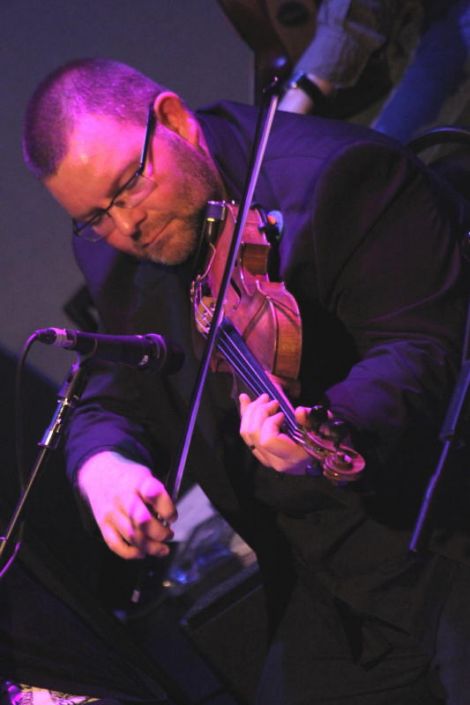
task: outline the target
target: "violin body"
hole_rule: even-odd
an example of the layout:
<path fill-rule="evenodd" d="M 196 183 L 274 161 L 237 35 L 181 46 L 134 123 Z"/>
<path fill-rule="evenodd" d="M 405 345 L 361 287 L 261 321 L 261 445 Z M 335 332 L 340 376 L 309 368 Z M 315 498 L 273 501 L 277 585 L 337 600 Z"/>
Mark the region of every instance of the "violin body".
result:
<path fill-rule="evenodd" d="M 297 380 L 299 374 L 302 344 L 300 312 L 296 300 L 287 290 L 283 282 L 271 282 L 267 274 L 270 245 L 263 230 L 265 222 L 259 210 L 253 208 L 249 214 L 231 282 L 224 305 L 224 314 L 242 337 L 261 365 L 279 379 L 284 387 Z M 215 299 L 223 275 L 227 253 L 239 209 L 234 203 L 217 202 L 220 207 L 216 217 L 220 217 L 220 230 L 216 243 L 208 242 L 209 256 L 203 273 L 197 277 L 193 283 L 192 297 L 197 328 L 203 335 L 207 334 Z M 224 360 L 217 358 L 212 365 L 214 370 L 224 369 Z"/>

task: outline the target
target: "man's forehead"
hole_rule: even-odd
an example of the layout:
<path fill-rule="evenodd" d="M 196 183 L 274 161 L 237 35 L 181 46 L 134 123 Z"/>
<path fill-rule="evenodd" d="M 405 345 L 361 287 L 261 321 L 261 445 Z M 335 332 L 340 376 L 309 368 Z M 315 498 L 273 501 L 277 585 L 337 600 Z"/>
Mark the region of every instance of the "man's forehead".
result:
<path fill-rule="evenodd" d="M 128 121 L 119 120 L 110 116 L 92 113 L 85 113 L 78 116 L 75 120 L 68 141 L 68 152 L 84 162 L 101 153 L 109 150 L 118 151 L 126 147 L 132 148 L 134 144 L 140 144 L 144 128 Z"/>
<path fill-rule="evenodd" d="M 138 162 L 144 132 L 144 128 L 134 124 L 120 121 L 106 115 L 84 114 L 75 122 L 69 137 L 68 149 L 55 174 L 45 179 L 44 183 L 51 193 L 73 217 L 82 217 L 91 210 L 101 206 L 101 201 L 109 197 L 117 188 L 120 180 Z"/>

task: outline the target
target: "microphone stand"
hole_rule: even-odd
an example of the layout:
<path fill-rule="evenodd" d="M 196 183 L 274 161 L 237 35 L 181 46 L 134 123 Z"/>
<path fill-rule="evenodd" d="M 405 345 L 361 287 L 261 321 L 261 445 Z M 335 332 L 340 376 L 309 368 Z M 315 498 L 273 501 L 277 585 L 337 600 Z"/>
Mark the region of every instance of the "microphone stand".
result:
<path fill-rule="evenodd" d="M 37 481 L 40 473 L 52 451 L 58 447 L 61 436 L 71 411 L 80 397 L 86 385 L 88 374 L 86 360 L 80 357 L 72 365 L 62 386 L 58 393 L 58 399 L 56 409 L 50 423 L 38 445 L 40 449 L 25 487 L 9 522 L 4 536 L 1 537 L 0 550 L 0 573 L 1 571 L 2 559 L 16 534 L 32 492 L 33 488 Z"/>
<path fill-rule="evenodd" d="M 470 300 L 467 307 L 467 316 L 465 330 L 461 368 L 447 411 L 439 437 L 444 444 L 434 472 L 428 483 L 409 545 L 409 550 L 415 553 L 419 553 L 426 549 L 432 528 L 433 511 L 438 499 L 438 492 L 448 467 L 449 456 L 455 444 L 459 439 L 459 423 L 465 404 L 470 384 Z"/>
<path fill-rule="evenodd" d="M 219 327 L 223 314 L 223 305 L 239 250 L 247 217 L 252 204 L 254 194 L 272 125 L 279 101 L 282 88 L 280 81 L 275 77 L 273 81 L 265 90 L 264 100 L 261 106 L 258 123 L 256 127 L 254 142 L 250 157 L 247 177 L 244 187 L 239 209 L 237 221 L 234 230 L 224 272 L 202 358 L 192 393 L 186 424 L 175 465 L 168 474 L 166 485 L 168 492 L 174 502 L 178 498 L 196 422 Z M 262 111 L 266 106 L 266 116 L 262 121 Z M 267 97 L 269 102 L 265 107 Z"/>

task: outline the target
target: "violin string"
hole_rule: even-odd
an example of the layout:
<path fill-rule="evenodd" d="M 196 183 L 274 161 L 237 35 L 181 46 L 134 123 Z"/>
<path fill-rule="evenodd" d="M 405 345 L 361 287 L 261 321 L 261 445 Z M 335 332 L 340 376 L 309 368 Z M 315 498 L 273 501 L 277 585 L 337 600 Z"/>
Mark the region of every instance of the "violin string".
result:
<path fill-rule="evenodd" d="M 225 346 L 226 352 L 230 357 L 232 363 L 237 365 L 240 373 L 250 385 L 255 393 L 260 394 L 264 392 L 268 393 L 272 398 L 277 400 L 289 424 L 293 429 L 297 427 L 291 408 L 279 393 L 276 387 L 255 358 L 254 358 L 242 339 L 237 335 L 238 340 L 234 340 L 232 335 L 227 335 L 225 330 L 225 340 L 229 347 Z"/>
<path fill-rule="evenodd" d="M 278 394 L 276 389 L 269 378 L 266 374 L 263 368 L 260 368 L 255 358 L 256 367 L 260 369 L 261 374 L 254 371 L 248 359 L 242 352 L 227 331 L 221 329 L 218 334 L 217 345 L 235 372 L 244 382 L 251 391 L 257 395 L 266 392 L 279 401 L 281 409 L 286 417 L 283 424 L 283 429 L 295 442 L 308 450 L 309 445 L 305 443 L 306 439 L 299 429 L 292 410 Z M 265 389 L 269 386 L 269 390 Z M 246 347 L 243 342 L 243 347 Z M 263 381 L 265 385 L 263 388 Z"/>
<path fill-rule="evenodd" d="M 228 357 L 229 361 L 235 365 L 240 375 L 249 385 L 253 392 L 260 394 L 266 392 L 271 396 L 279 401 L 277 390 L 256 359 L 252 356 L 239 335 L 235 333 L 234 329 L 229 330 L 225 326 L 221 332 L 221 343 L 223 344 L 225 353 Z M 235 340 L 235 336 L 239 339 Z"/>
<path fill-rule="evenodd" d="M 220 344 L 219 346 L 224 356 L 233 368 L 236 373 L 244 382 L 252 393 L 258 396 L 267 391 L 259 379 L 259 376 L 255 374 L 249 365 L 243 364 L 243 360 L 230 345 L 230 340 L 220 340 Z"/>
<path fill-rule="evenodd" d="M 232 341 L 228 337 L 224 336 L 219 339 L 218 344 L 224 356 L 240 377 L 254 394 L 259 395 L 266 391 L 259 378 L 259 375 L 257 375 L 250 365 L 246 363 L 241 355 L 239 355 L 237 349 L 233 345 Z"/>
<path fill-rule="evenodd" d="M 267 375 L 264 379 L 265 385 L 260 380 L 257 375 L 246 365 L 246 361 L 243 356 L 239 356 L 236 347 L 231 352 L 223 345 L 223 352 L 229 362 L 235 371 L 245 383 L 252 392 L 257 396 L 263 393 L 267 393 L 272 398 L 278 401 L 281 410 L 285 417 L 284 424 L 286 432 L 298 442 L 302 437 L 299 432 L 297 423 L 290 407 L 277 392 L 276 388 L 271 384 Z"/>
<path fill-rule="evenodd" d="M 297 423 L 291 408 L 279 393 L 276 387 L 248 348 L 238 332 L 229 324 L 224 321 L 219 331 L 217 345 L 227 360 L 252 392 L 258 395 L 265 392 L 278 401 L 281 410 L 285 416 L 285 422 L 291 435 L 299 436 Z"/>

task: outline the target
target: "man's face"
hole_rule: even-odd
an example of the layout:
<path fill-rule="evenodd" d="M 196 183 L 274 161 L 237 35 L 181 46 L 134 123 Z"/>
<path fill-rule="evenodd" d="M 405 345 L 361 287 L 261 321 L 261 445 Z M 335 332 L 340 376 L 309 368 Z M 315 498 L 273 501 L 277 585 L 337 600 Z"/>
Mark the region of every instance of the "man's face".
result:
<path fill-rule="evenodd" d="M 122 251 L 140 258 L 170 265 L 178 264 L 186 260 L 193 251 L 198 238 L 206 202 L 211 199 L 220 199 L 224 193 L 220 178 L 208 151 L 194 138 L 188 139 L 158 123 L 150 145 L 150 151 L 145 175 L 155 183 L 155 187 L 146 198 L 133 208 L 113 207 L 110 212 L 110 232 L 104 237 L 110 245 Z M 113 196 L 138 168 L 145 128 L 133 124 L 120 122 L 110 117 L 92 114 L 82 116 L 78 121 L 69 140 L 69 149 L 56 174 L 46 179 L 45 184 L 52 194 L 74 219 L 81 221 L 88 220 L 100 209 L 105 209 Z"/>

